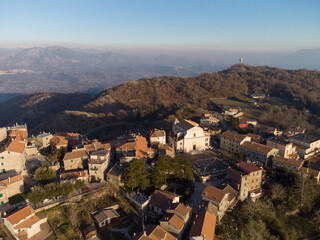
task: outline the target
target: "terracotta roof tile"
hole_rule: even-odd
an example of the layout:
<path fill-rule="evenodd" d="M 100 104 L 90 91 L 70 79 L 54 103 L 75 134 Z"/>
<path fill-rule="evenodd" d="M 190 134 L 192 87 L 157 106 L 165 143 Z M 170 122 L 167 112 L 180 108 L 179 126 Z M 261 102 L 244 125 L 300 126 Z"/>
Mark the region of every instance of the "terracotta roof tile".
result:
<path fill-rule="evenodd" d="M 247 137 L 246 135 L 242 135 L 235 132 L 229 131 L 224 132 L 221 136 L 221 137 L 229 139 L 240 143 L 242 141 Z"/>
<path fill-rule="evenodd" d="M 238 167 L 243 170 L 249 173 L 250 173 L 262 170 L 262 169 L 253 163 L 243 162 L 241 162 L 237 164 Z"/>
<path fill-rule="evenodd" d="M 25 148 L 25 143 L 16 141 L 14 141 L 16 140 L 12 141 L 9 145 L 7 149 L 7 151 L 19 153 L 23 153 L 23 152 Z"/>
<path fill-rule="evenodd" d="M 165 130 L 153 129 L 154 130 L 150 131 L 150 137 L 165 137 L 166 135 L 166 134 Z"/>
<path fill-rule="evenodd" d="M 206 240 L 213 240 L 215 236 L 216 216 L 212 214 L 207 211 L 202 211 L 197 213 L 193 221 L 192 222 L 191 231 L 190 229 L 189 237 L 205 237 Z"/>
<path fill-rule="evenodd" d="M 41 220 L 38 216 L 34 215 L 33 216 L 27 219 L 16 226 L 13 228 L 18 229 L 30 227 Z"/>
<path fill-rule="evenodd" d="M 75 150 L 71 152 L 67 152 L 64 157 L 63 160 L 64 161 L 73 159 L 82 158 L 86 158 L 88 157 L 86 151 L 84 150 Z"/>
<path fill-rule="evenodd" d="M 26 218 L 36 212 L 29 206 L 27 206 L 23 208 L 12 214 L 7 217 L 7 220 L 13 225 L 17 224 L 19 222 L 25 218 Z"/>
<path fill-rule="evenodd" d="M 15 175 L 17 176 L 10 177 L 10 181 L 9 178 L 3 180 L 0 182 L 8 186 L 9 185 L 17 182 L 22 181 L 24 180 L 22 176 L 23 175 Z"/>
<path fill-rule="evenodd" d="M 259 152 L 265 154 L 267 154 L 274 149 L 274 148 L 261 144 L 253 142 L 251 142 L 247 141 L 243 143 L 242 142 L 241 147 L 257 152 Z"/>
<path fill-rule="evenodd" d="M 73 171 L 69 172 L 65 172 L 60 174 L 60 178 L 63 180 L 74 179 L 85 177 L 87 176 L 87 175 L 86 171 Z"/>
<path fill-rule="evenodd" d="M 294 166 L 299 167 L 302 165 L 302 162 L 297 160 L 289 159 L 283 157 L 277 156 L 276 155 L 273 159 L 273 161 L 281 162 L 286 164 Z"/>
<path fill-rule="evenodd" d="M 215 202 L 220 203 L 222 203 L 221 202 L 226 194 L 223 190 L 216 188 L 212 186 L 207 186 L 203 191 L 201 195 L 203 196 L 201 197 L 205 197 Z"/>

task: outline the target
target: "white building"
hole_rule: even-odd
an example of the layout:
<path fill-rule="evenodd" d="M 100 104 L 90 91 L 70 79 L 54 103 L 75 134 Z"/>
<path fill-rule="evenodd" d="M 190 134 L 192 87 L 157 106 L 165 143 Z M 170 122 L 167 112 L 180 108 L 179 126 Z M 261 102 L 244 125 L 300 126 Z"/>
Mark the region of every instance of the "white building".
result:
<path fill-rule="evenodd" d="M 90 155 L 88 166 L 89 168 L 89 172 L 90 180 L 93 181 L 104 181 L 106 171 L 109 166 L 110 162 L 111 155 L 109 150 L 101 150 L 93 152 Z"/>
<path fill-rule="evenodd" d="M 44 132 L 41 134 L 37 135 L 36 139 L 37 145 L 41 146 L 42 147 L 46 147 L 50 146 L 50 141 L 53 137 L 54 136 L 50 133 L 46 133 Z"/>
<path fill-rule="evenodd" d="M 4 146 L 0 148 L 0 173 L 5 173 L 11 171 L 16 171 L 14 172 L 19 173 L 24 169 L 26 156 L 25 150 L 26 148 L 26 143 L 22 141 L 17 141 L 15 140 L 10 142 Z"/>
<path fill-rule="evenodd" d="M 7 131 L 6 127 L 2 127 L 1 129 L 0 127 L 0 142 L 1 142 L 7 138 Z"/>
<path fill-rule="evenodd" d="M 4 222 L 4 224 L 8 229 L 16 238 L 17 239 L 29 239 L 38 233 L 41 232 L 41 224 L 45 223 L 47 222 L 47 218 L 40 219 L 39 217 L 35 215 L 35 211 L 29 206 L 27 206 L 3 218 Z"/>
<path fill-rule="evenodd" d="M 173 129 L 173 134 L 172 138 L 175 148 L 177 152 L 183 152 L 187 153 L 193 150 L 204 150 L 208 148 L 210 144 L 210 137 L 209 133 L 205 132 L 198 124 L 192 121 L 188 120 L 182 120 L 180 121 L 176 119 L 173 122 L 172 131 Z"/>
<path fill-rule="evenodd" d="M 165 130 L 153 129 L 154 130 L 150 131 L 150 144 L 151 146 L 162 145 L 166 144 L 166 134 Z"/>

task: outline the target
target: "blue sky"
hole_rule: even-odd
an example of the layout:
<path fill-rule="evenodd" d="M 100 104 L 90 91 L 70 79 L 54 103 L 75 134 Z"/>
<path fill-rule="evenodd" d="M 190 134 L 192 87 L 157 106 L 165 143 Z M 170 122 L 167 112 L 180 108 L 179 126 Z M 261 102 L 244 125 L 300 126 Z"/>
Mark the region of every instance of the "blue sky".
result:
<path fill-rule="evenodd" d="M 26 0 L 22 1 L 8 0 L 0 0 L 0 46 L 30 46 L 59 45 L 93 47 L 156 48 L 203 49 L 223 50 L 278 51 L 314 48 L 320 48 L 320 0 L 310 0 L 219 0 L 128 0 L 100 1 L 63 0 L 40 1 Z"/>

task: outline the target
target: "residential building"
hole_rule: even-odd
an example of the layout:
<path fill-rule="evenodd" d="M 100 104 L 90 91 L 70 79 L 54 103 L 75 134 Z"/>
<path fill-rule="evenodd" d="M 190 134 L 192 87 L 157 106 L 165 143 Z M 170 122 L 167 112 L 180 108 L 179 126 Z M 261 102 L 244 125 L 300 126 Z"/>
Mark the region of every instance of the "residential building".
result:
<path fill-rule="evenodd" d="M 306 130 L 307 129 L 299 126 L 291 126 L 288 131 L 291 133 L 295 135 L 298 134 L 304 134 Z"/>
<path fill-rule="evenodd" d="M 300 157 L 299 156 L 297 153 L 296 148 L 293 143 L 283 139 L 277 138 L 269 138 L 271 139 L 267 139 L 267 141 L 266 145 L 270 147 L 275 148 L 279 150 L 279 156 L 286 158 L 291 158 L 295 159 Z"/>
<path fill-rule="evenodd" d="M 25 166 L 26 154 L 26 142 L 22 141 L 13 140 L 13 141 L 9 140 L 6 144 L 5 146 L 0 147 L 0 172 L 3 173 L 8 173 L 12 172 L 15 175 L 23 170 Z"/>
<path fill-rule="evenodd" d="M 166 210 L 169 208 L 170 204 L 175 203 L 179 203 L 180 197 L 180 196 L 175 194 L 168 191 L 162 190 L 156 190 L 151 196 L 149 204 L 149 209 L 155 213 L 159 215 L 165 214 Z"/>
<path fill-rule="evenodd" d="M 258 124 L 257 120 L 253 119 L 246 119 L 246 121 L 249 127 L 249 125 L 255 126 L 254 127 L 258 125 Z"/>
<path fill-rule="evenodd" d="M 108 142 L 99 142 L 99 141 L 95 139 L 93 140 L 85 140 L 83 144 L 86 151 L 89 155 L 92 152 L 100 150 L 107 150 L 111 151 L 111 144 Z"/>
<path fill-rule="evenodd" d="M 53 150 L 57 149 L 61 149 L 62 150 L 67 151 L 68 144 L 68 140 L 63 136 L 55 135 L 50 139 L 50 145 Z"/>
<path fill-rule="evenodd" d="M 215 239 L 215 235 L 216 217 L 215 215 L 207 211 L 200 211 L 195 214 L 195 215 L 194 219 L 193 219 L 189 235 L 189 239 L 192 240 L 202 240 L 204 239 L 209 240 L 213 240 Z"/>
<path fill-rule="evenodd" d="M 140 135 L 136 135 L 128 139 L 123 143 L 119 143 L 115 145 L 117 157 L 119 158 L 120 162 L 120 163 L 129 162 L 134 158 L 138 158 L 146 161 L 149 158 L 153 158 L 155 154 L 155 153 L 154 149 L 148 148 L 148 144 L 145 137 L 139 136 Z"/>
<path fill-rule="evenodd" d="M 165 215 L 163 215 L 159 222 L 161 227 L 170 233 L 178 239 L 182 239 L 182 235 L 183 236 L 190 219 L 192 211 L 192 209 L 190 206 L 182 204 L 183 203 L 172 203 L 167 210 Z"/>
<path fill-rule="evenodd" d="M 295 144 L 296 148 L 298 153 L 301 158 L 306 159 L 312 156 L 318 152 L 320 151 L 320 137 L 310 133 L 306 133 L 302 134 L 298 134 L 293 136 L 288 139 Z"/>
<path fill-rule="evenodd" d="M 235 115 L 240 111 L 237 109 L 233 109 L 231 108 L 227 110 L 223 113 L 226 115 L 230 115 L 231 116 Z"/>
<path fill-rule="evenodd" d="M 173 158 L 175 155 L 175 151 L 174 147 L 167 144 L 163 144 L 165 145 L 159 145 L 157 151 L 159 155 L 167 156 Z"/>
<path fill-rule="evenodd" d="M 244 128 L 248 127 L 248 125 L 247 120 L 241 119 L 239 121 L 239 128 Z"/>
<path fill-rule="evenodd" d="M 241 151 L 244 155 L 245 159 L 249 160 L 253 162 L 258 162 L 265 166 L 269 165 L 268 164 L 269 159 L 270 159 L 274 156 L 278 155 L 279 150 L 268 146 L 253 142 L 252 142 L 246 141 L 248 142 L 243 142 L 241 145 Z"/>
<path fill-rule="evenodd" d="M 226 193 L 228 193 L 228 201 L 229 209 L 234 207 L 237 201 L 237 197 L 239 193 L 239 192 L 228 184 L 223 184 L 218 187 Z"/>
<path fill-rule="evenodd" d="M 17 176 L 9 177 L 1 181 L 0 182 L 0 206 L 4 205 L 9 202 L 9 198 L 24 191 L 24 180 L 22 176 L 23 175 L 15 175 Z"/>
<path fill-rule="evenodd" d="M 7 139 L 7 128 L 6 127 L 2 127 L 1 129 L 0 127 L 0 143 L 5 140 Z"/>
<path fill-rule="evenodd" d="M 89 180 L 88 177 L 87 171 L 85 170 L 73 170 L 75 171 L 62 172 L 60 175 L 60 180 L 63 182 L 73 182 L 78 180 L 82 180 L 86 182 Z"/>
<path fill-rule="evenodd" d="M 268 128 L 267 129 L 267 133 L 271 134 L 275 136 L 281 136 L 283 132 L 282 131 L 277 129 L 278 128 L 270 127 Z"/>
<path fill-rule="evenodd" d="M 4 224 L 7 228 L 16 238 L 17 239 L 29 239 L 42 231 L 42 225 L 48 222 L 46 217 L 41 219 L 36 215 L 35 216 L 35 211 L 29 206 L 27 206 L 3 218 Z"/>
<path fill-rule="evenodd" d="M 173 122 L 173 126 L 172 127 L 173 133 L 171 137 L 172 140 L 174 145 L 177 152 L 183 152 L 187 153 L 193 150 L 204 150 L 210 147 L 210 134 L 202 129 L 198 124 L 192 121 L 188 120 L 180 120 L 175 119 Z"/>
<path fill-rule="evenodd" d="M 233 132 L 228 130 L 221 135 L 220 140 L 220 148 L 226 151 L 231 154 L 240 153 L 241 151 L 241 144 L 247 141 L 251 141 L 251 137 Z"/>
<path fill-rule="evenodd" d="M 36 141 L 38 146 L 45 147 L 43 148 L 50 146 L 50 141 L 53 137 L 54 136 L 50 133 L 46 133 L 44 132 L 36 136 Z"/>
<path fill-rule="evenodd" d="M 63 160 L 64 168 L 65 171 L 71 170 L 80 169 L 84 168 L 84 165 L 86 165 L 88 160 L 88 156 L 86 151 L 83 147 L 82 149 L 75 149 L 71 152 L 67 152 L 64 156 Z"/>
<path fill-rule="evenodd" d="M 262 143 L 263 139 L 260 135 L 255 134 L 251 133 L 248 133 L 247 136 L 251 138 L 251 141 L 258 143 Z"/>
<path fill-rule="evenodd" d="M 213 181 L 217 181 L 221 180 L 225 178 L 226 170 L 226 165 L 219 159 L 214 157 L 210 157 L 208 158 L 202 159 L 198 159 L 193 161 L 193 168 L 198 177 L 204 182 Z"/>
<path fill-rule="evenodd" d="M 116 163 L 107 173 L 107 181 L 111 183 L 117 188 L 119 189 L 119 187 L 123 186 L 123 185 L 122 181 L 125 175 L 127 166 L 128 166 L 128 163 Z"/>
<path fill-rule="evenodd" d="M 303 163 L 302 161 L 291 159 L 286 158 L 278 156 L 275 156 L 272 160 L 273 164 L 272 165 L 273 168 L 280 167 L 286 167 L 290 169 L 292 171 L 296 171 L 298 172 L 301 167 L 302 167 Z"/>
<path fill-rule="evenodd" d="M 166 144 L 166 134 L 165 130 L 164 130 L 155 129 L 151 130 L 149 135 L 150 141 L 150 145 L 153 146 L 161 145 Z"/>
<path fill-rule="evenodd" d="M 266 95 L 264 94 L 251 94 L 251 97 L 254 99 L 261 99 L 266 98 Z"/>
<path fill-rule="evenodd" d="M 109 166 L 110 162 L 110 151 L 108 150 L 100 150 L 90 153 L 90 156 L 88 164 L 89 171 L 90 181 L 104 181 L 106 171 Z"/>
<path fill-rule="evenodd" d="M 115 224 L 119 223 L 119 219 L 120 215 L 117 212 L 117 211 L 112 208 L 107 208 L 109 209 L 103 209 L 93 214 L 93 217 L 99 229 L 104 228 L 111 225 L 115 225 Z"/>
<path fill-rule="evenodd" d="M 135 235 L 132 239 L 133 240 L 174 240 L 178 239 L 161 227 L 162 226 L 156 225 L 146 225 L 144 229 L 139 233 Z"/>
<path fill-rule="evenodd" d="M 207 186 L 203 191 L 201 195 L 203 201 L 208 201 L 214 204 L 216 208 L 216 214 L 218 218 L 219 222 L 220 221 L 228 209 L 229 205 L 228 196 L 229 198 L 229 193 L 226 192 L 220 189 L 216 188 L 212 186 Z"/>
<path fill-rule="evenodd" d="M 218 118 L 211 115 L 209 116 L 205 116 L 200 119 L 200 126 L 202 127 L 217 126 L 219 125 L 220 120 Z"/>
<path fill-rule="evenodd" d="M 255 198 L 261 196 L 262 170 L 263 169 L 252 163 L 243 162 L 239 163 L 235 166 L 227 169 L 227 173 L 226 178 L 229 184 L 235 189 L 239 192 L 239 199 L 243 201 L 245 199 L 250 195 L 251 198 Z"/>
<path fill-rule="evenodd" d="M 93 240 L 97 239 L 97 232 L 96 228 L 90 225 L 86 227 L 81 231 L 81 232 L 84 240 Z"/>

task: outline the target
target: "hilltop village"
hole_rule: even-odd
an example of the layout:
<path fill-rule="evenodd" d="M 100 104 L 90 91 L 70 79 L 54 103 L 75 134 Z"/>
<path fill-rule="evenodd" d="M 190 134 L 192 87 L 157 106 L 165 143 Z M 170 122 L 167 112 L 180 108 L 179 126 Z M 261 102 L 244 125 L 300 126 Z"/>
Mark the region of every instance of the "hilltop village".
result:
<path fill-rule="evenodd" d="M 205 110 L 201 119 L 197 122 L 186 119 L 173 119 L 171 132 L 160 129 L 153 129 L 147 133 L 132 133 L 120 136 L 110 141 L 98 141 L 77 133 L 65 132 L 43 132 L 35 136 L 29 136 L 27 124 L 8 126 L 0 128 L 0 205 L 3 226 L 2 231 L 11 239 L 132 239 L 136 240 L 185 239 L 237 239 L 237 234 L 243 234 L 250 239 L 261 234 L 262 239 L 269 239 L 268 230 L 259 228 L 264 224 L 250 226 L 262 220 L 263 209 L 271 213 L 274 206 L 278 212 L 295 215 L 300 212 L 309 212 L 319 200 L 320 162 L 320 137 L 299 126 L 291 126 L 286 129 L 266 128 L 260 127 L 256 120 L 248 119 L 241 119 L 242 111 L 230 108 L 221 113 Z M 240 229 L 241 224 L 231 225 L 234 220 L 242 221 L 240 215 L 252 216 L 252 221 L 243 220 L 243 224 L 247 221 L 251 230 L 245 231 L 246 224 Z M 238 129 L 246 129 L 245 134 L 234 130 L 233 125 Z M 314 221 L 320 221 L 320 214 Z"/>

